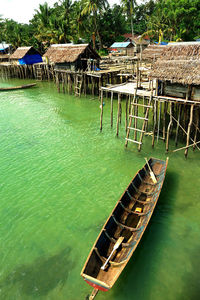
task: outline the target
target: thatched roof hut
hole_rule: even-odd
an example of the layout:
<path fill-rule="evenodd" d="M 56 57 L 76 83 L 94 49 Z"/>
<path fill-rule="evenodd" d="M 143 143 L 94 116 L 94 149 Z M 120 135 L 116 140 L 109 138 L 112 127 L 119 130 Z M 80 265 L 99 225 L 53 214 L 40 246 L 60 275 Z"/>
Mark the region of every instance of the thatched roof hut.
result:
<path fill-rule="evenodd" d="M 181 43 L 168 46 L 165 49 L 162 53 L 159 59 L 153 63 L 149 76 L 152 79 L 156 79 L 162 82 L 164 86 L 163 90 L 164 94 L 169 96 L 178 97 L 189 99 L 200 100 L 200 43 Z"/>
<path fill-rule="evenodd" d="M 10 56 L 10 59 L 13 61 L 18 61 L 20 65 L 21 64 L 32 64 L 42 62 L 42 58 L 40 54 L 35 48 L 30 46 L 31 47 L 18 47 L 14 53 Z"/>
<path fill-rule="evenodd" d="M 165 45 L 149 45 L 148 47 L 143 50 L 142 55 L 142 60 L 153 61 L 159 58 L 166 47 Z"/>
<path fill-rule="evenodd" d="M 78 69 L 86 69 L 87 65 L 87 59 L 100 60 L 100 57 L 96 51 L 88 44 L 79 44 L 75 45 L 71 44 L 55 44 L 50 46 L 44 55 L 47 58 L 49 62 L 55 64 L 56 68 L 73 69 L 73 70 Z"/>
<path fill-rule="evenodd" d="M 8 62 L 9 60 L 9 55 L 7 54 L 0 54 L 0 62 Z"/>
<path fill-rule="evenodd" d="M 160 80 L 168 81 L 176 83 L 187 84 L 200 85 L 200 42 L 199 44 L 185 45 L 186 44 L 180 45 L 175 45 L 166 47 L 162 53 L 160 58 L 153 64 L 152 69 L 150 73 L 150 78 L 156 78 Z"/>

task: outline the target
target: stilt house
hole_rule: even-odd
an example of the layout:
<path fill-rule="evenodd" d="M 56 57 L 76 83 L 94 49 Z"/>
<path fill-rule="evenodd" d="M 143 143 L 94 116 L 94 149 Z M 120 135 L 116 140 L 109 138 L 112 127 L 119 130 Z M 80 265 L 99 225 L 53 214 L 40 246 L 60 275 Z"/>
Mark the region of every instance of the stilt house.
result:
<path fill-rule="evenodd" d="M 159 58 L 160 58 L 161 55 L 163 51 L 166 47 L 167 46 L 161 45 L 150 45 L 144 49 L 141 54 L 141 59 L 144 61 L 151 63 Z M 139 59 L 140 58 L 140 54 L 138 54 Z"/>
<path fill-rule="evenodd" d="M 150 73 L 150 79 L 158 79 L 158 95 L 178 98 L 182 98 L 188 100 L 200 101 L 200 43 L 195 42 L 193 43 L 175 43 L 171 45 L 166 47 L 161 56 L 158 60 L 153 63 L 152 69 Z"/>
<path fill-rule="evenodd" d="M 134 46 L 134 53 L 139 53 L 145 49 L 150 43 L 150 40 L 148 36 L 145 37 L 141 39 L 141 35 L 136 35 L 132 36 L 132 34 L 127 34 L 123 35 L 125 36 L 125 41 L 123 42 L 131 42 Z"/>
<path fill-rule="evenodd" d="M 129 42 L 117 42 L 113 43 L 110 47 L 111 54 L 114 55 L 119 55 L 130 56 L 134 56 L 134 53 L 135 51 L 133 43 L 128 41 Z"/>
<path fill-rule="evenodd" d="M 8 62 L 9 60 L 9 52 L 10 54 L 12 50 L 12 46 L 9 44 L 5 44 L 7 43 L 4 42 L 0 43 L 0 62 Z"/>
<path fill-rule="evenodd" d="M 42 62 L 42 58 L 40 54 L 37 50 L 32 47 L 18 47 L 16 50 L 10 57 L 11 62 L 15 64 L 26 65 L 31 65 L 33 64 Z"/>
<path fill-rule="evenodd" d="M 99 66 L 100 57 L 96 51 L 88 44 L 75 44 L 77 45 L 69 44 L 54 44 L 53 46 L 52 44 L 44 55 L 49 63 L 54 65 L 56 70 L 57 69 L 65 69 L 73 71 L 82 70 L 86 70 L 87 68 L 96 70 Z"/>

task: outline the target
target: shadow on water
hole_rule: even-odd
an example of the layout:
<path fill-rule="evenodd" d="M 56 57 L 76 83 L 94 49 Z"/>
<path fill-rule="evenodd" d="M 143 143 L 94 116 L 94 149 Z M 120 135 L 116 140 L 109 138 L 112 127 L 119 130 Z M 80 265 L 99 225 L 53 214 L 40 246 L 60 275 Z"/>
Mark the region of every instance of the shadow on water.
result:
<path fill-rule="evenodd" d="M 59 253 L 55 255 L 48 258 L 41 257 L 35 260 L 32 264 L 28 265 L 22 265 L 14 270 L 4 279 L 0 283 L 0 287 L 3 292 L 3 296 L 1 290 L 1 297 L 4 296 L 3 300 L 4 299 L 8 299 L 6 297 L 8 290 L 11 290 L 16 284 L 21 294 L 37 297 L 46 295 L 59 284 L 62 288 L 66 282 L 68 277 L 69 271 L 74 267 L 74 263 L 70 260 L 70 256 L 71 248 L 67 247 Z"/>
<path fill-rule="evenodd" d="M 187 275 L 182 276 L 182 280 L 184 281 L 184 290 L 181 291 L 181 294 L 177 300 L 199 300 L 200 298 L 200 287 L 199 283 L 200 275 L 200 254 L 199 256 L 200 251 L 200 247 L 198 247 L 190 254 L 191 271 L 186 274 Z"/>
<path fill-rule="evenodd" d="M 162 250 L 165 246 L 163 242 L 168 239 L 169 232 L 168 231 L 171 217 L 172 217 L 175 204 L 175 196 L 178 186 L 178 178 L 176 173 L 172 172 L 168 172 L 156 207 L 148 226 L 138 246 L 131 259 L 111 292 L 111 298 L 116 299 L 146 300 L 155 298 L 153 296 L 155 291 L 151 290 L 156 286 L 152 283 L 158 274 L 159 270 L 162 266 L 160 264 L 160 259 L 162 254 Z"/>

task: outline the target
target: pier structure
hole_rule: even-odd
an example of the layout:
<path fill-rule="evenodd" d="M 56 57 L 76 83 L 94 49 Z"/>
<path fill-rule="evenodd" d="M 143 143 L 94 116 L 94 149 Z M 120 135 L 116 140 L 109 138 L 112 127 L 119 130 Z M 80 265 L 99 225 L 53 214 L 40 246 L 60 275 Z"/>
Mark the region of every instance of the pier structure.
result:
<path fill-rule="evenodd" d="M 125 110 L 125 147 L 130 143 L 136 144 L 139 152 L 141 150 L 145 134 L 152 137 L 152 147 L 156 146 L 154 141 L 162 139 L 165 143 L 166 152 L 170 151 L 168 142 L 174 138 L 176 149 L 171 150 L 175 152 L 183 150 L 186 158 L 190 148 L 200 150 L 200 83 L 199 78 L 200 56 L 200 44 L 182 45 L 178 44 L 164 49 L 159 59 L 153 62 L 148 74 L 149 82 L 143 82 L 141 74 L 136 76 L 136 80 L 130 81 L 123 84 L 114 86 L 101 88 L 101 102 L 100 131 L 103 127 L 103 100 L 105 92 L 110 95 L 111 107 L 111 128 L 113 125 L 113 101 L 114 95 L 118 100 L 116 134 L 118 137 L 122 114 L 121 103 L 122 99 L 126 101 Z M 178 142 L 186 145 L 178 148 Z M 143 68 L 139 67 L 138 70 Z"/>

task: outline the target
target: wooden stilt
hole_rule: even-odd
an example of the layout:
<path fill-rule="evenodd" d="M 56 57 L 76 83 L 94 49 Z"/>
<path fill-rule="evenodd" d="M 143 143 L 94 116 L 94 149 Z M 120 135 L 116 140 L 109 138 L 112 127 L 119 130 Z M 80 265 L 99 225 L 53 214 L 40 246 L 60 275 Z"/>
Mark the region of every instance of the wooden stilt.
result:
<path fill-rule="evenodd" d="M 178 143 L 178 135 L 180 120 L 181 115 L 182 105 L 180 104 L 178 104 L 178 120 L 176 129 L 175 142 L 176 147 Z"/>
<path fill-rule="evenodd" d="M 126 98 L 126 102 L 125 115 L 125 129 L 127 133 L 127 129 L 128 117 L 128 110 L 129 100 L 127 95 Z"/>
<path fill-rule="evenodd" d="M 120 114 L 121 100 L 121 95 L 122 94 L 118 93 L 118 107 L 117 122 L 117 131 L 116 135 L 118 136 L 119 132 L 119 128 Z"/>
<path fill-rule="evenodd" d="M 152 139 L 152 147 L 154 147 L 155 138 L 155 134 L 157 119 L 157 109 L 158 103 L 157 105 L 157 100 L 158 99 L 154 98 L 153 113 L 153 124 Z"/>
<path fill-rule="evenodd" d="M 172 119 L 172 103 L 171 102 L 169 103 L 170 107 L 170 121 L 168 125 L 167 133 L 166 146 L 166 152 L 168 152 L 169 148 L 169 140 L 170 130 L 173 122 Z"/>
<path fill-rule="evenodd" d="M 157 143 L 159 139 L 160 124 L 161 115 L 162 109 L 162 103 L 160 100 L 159 105 L 159 109 L 158 122 L 157 137 Z"/>
<path fill-rule="evenodd" d="M 101 90 L 101 110 L 100 123 L 100 131 L 102 131 L 102 127 L 103 115 L 103 90 Z"/>
<path fill-rule="evenodd" d="M 195 130 L 194 139 L 194 143 L 196 143 L 197 136 L 199 123 L 199 108 L 197 107 L 195 112 L 196 112 L 195 116 L 196 114 Z M 195 150 L 195 146 L 197 145 L 193 145 L 193 152 Z"/>
<path fill-rule="evenodd" d="M 111 129 L 113 126 L 113 92 L 111 92 Z"/>
<path fill-rule="evenodd" d="M 190 139 L 190 135 L 191 127 L 193 120 L 193 114 L 194 104 L 192 104 L 190 108 L 190 120 L 188 125 L 187 136 L 187 140 L 186 144 L 187 148 L 185 150 L 185 156 L 187 159 L 188 152 L 188 148 Z"/>
<path fill-rule="evenodd" d="M 120 113 L 119 117 L 120 123 L 121 125 L 122 115 L 122 106 L 121 99 L 120 100 Z M 120 97 L 121 98 L 121 94 Z"/>
<path fill-rule="evenodd" d="M 180 123 L 179 126 L 186 135 L 187 135 L 187 133 L 183 127 L 183 125 L 182 127 Z M 177 123 L 178 122 L 172 115 L 172 119 Z M 196 147 L 199 151 L 200 149 L 197 145 L 197 144 L 196 142 Z M 190 136 L 190 140 L 194 143 L 194 141 Z"/>
<path fill-rule="evenodd" d="M 165 100 L 164 105 L 163 120 L 163 140 L 165 143 L 166 133 L 166 116 L 168 104 Z"/>

